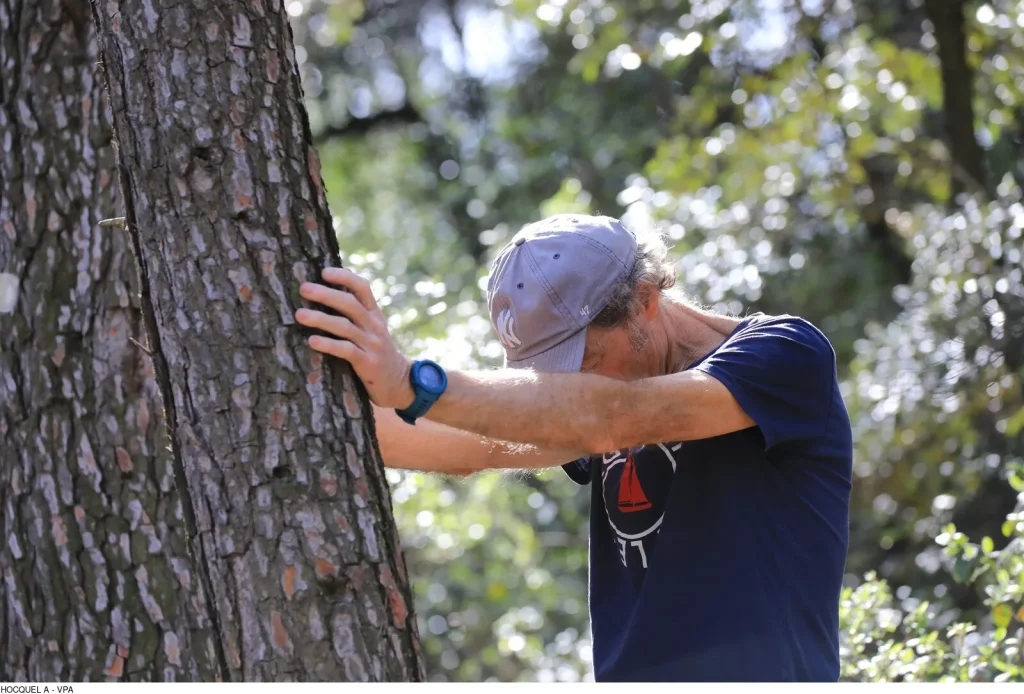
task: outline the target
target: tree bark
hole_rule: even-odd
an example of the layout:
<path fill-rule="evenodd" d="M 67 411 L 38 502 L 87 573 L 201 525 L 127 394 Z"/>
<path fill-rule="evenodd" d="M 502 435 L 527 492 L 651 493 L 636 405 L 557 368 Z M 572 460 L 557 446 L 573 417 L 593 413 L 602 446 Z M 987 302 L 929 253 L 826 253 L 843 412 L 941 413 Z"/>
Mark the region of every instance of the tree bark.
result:
<path fill-rule="evenodd" d="M 179 498 L 175 492 L 155 381 L 149 360 L 129 339 L 142 333 L 135 267 L 124 231 L 96 226 L 116 210 L 109 122 L 96 65 L 99 56 L 86 0 L 0 0 L 0 274 L 0 474 L 0 681 L 208 679 L 214 675 L 216 662 L 200 587 L 189 560 Z"/>
<path fill-rule="evenodd" d="M 324 361 L 308 347 L 293 318 L 300 281 L 318 278 L 322 267 L 338 264 L 337 246 L 305 112 L 290 29 L 281 0 L 222 3 L 208 0 L 94 0 L 118 146 L 126 221 L 139 261 L 144 315 L 172 440 L 173 458 L 199 569 L 210 592 L 226 680 L 410 680 L 423 678 L 411 598 L 365 392 L 342 361 Z"/>

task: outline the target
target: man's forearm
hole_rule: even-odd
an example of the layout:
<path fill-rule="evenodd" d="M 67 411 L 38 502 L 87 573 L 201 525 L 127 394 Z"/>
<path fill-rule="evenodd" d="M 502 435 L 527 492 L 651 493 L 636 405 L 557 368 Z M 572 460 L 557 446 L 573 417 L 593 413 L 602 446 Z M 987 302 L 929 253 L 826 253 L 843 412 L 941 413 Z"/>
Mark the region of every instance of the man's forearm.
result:
<path fill-rule="evenodd" d="M 530 371 L 504 369 L 491 372 L 450 372 L 448 389 L 428 412 L 426 417 L 455 428 L 495 439 L 532 444 L 547 449 L 567 449 L 597 455 L 638 445 L 695 440 L 719 436 L 756 425 L 722 383 L 707 374 L 695 370 L 626 382 L 591 374 L 540 374 Z"/>
<path fill-rule="evenodd" d="M 584 454 L 568 450 L 549 450 L 526 444 L 518 444 L 492 440 L 474 433 L 458 430 L 436 422 L 419 420 L 414 427 L 399 419 L 394 410 L 375 406 L 373 408 L 379 445 L 384 464 L 388 467 L 458 476 L 467 476 L 480 471 L 496 469 L 537 469 L 553 467 L 575 460 Z"/>
<path fill-rule="evenodd" d="M 624 412 L 630 405 L 636 385 L 590 374 L 542 374 L 504 369 L 490 372 L 449 372 L 449 388 L 426 415 L 428 419 L 494 439 L 527 443 L 550 448 L 578 450 L 591 454 L 606 453 L 612 443 L 610 428 L 612 412 Z"/>

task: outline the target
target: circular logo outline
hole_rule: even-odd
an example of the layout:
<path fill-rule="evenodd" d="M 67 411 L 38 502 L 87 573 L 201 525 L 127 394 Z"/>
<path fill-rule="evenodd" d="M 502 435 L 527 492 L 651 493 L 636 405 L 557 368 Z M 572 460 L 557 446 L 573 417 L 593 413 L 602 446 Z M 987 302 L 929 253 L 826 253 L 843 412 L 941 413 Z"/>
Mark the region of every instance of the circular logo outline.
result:
<path fill-rule="evenodd" d="M 621 457 L 617 451 L 616 457 L 604 465 L 601 478 L 602 488 L 602 498 L 605 504 L 606 514 L 609 524 L 617 535 L 624 540 L 637 540 L 648 536 L 659 528 L 664 518 L 666 507 L 663 507 L 660 516 L 649 528 L 637 534 L 628 534 L 621 531 L 614 523 L 609 509 L 604 482 L 610 470 L 617 465 L 624 464 L 628 457 Z M 675 458 L 664 444 L 656 444 L 662 450 L 672 465 L 673 476 L 678 468 Z"/>

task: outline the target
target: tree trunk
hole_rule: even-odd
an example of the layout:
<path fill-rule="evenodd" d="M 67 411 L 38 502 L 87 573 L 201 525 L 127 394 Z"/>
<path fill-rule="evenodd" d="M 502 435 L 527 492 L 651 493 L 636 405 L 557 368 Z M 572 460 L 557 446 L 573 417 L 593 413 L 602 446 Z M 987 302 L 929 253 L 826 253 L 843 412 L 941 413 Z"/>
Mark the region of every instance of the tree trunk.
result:
<path fill-rule="evenodd" d="M 0 681 L 208 679 L 216 673 L 216 661 L 198 578 L 192 572 L 151 363 L 129 339 L 142 333 L 135 269 L 124 231 L 97 227 L 98 221 L 116 210 L 109 123 L 96 66 L 98 55 L 87 0 L 0 0 L 0 529 Z"/>
<path fill-rule="evenodd" d="M 983 154 L 975 133 L 974 93 L 973 84 L 974 74 L 967 62 L 967 43 L 965 29 L 965 4 L 963 0 L 924 0 L 928 16 L 934 26 L 943 83 L 943 109 L 946 139 L 950 150 L 952 193 L 954 198 L 960 193 L 985 194 L 986 188 Z"/>
<path fill-rule="evenodd" d="M 300 282 L 337 263 L 337 247 L 305 113 L 290 28 L 280 0 L 223 3 L 206 0 L 94 0 L 120 158 L 121 187 L 128 227 L 139 260 L 143 310 L 172 440 L 173 456 L 198 565 L 209 587 L 226 679 L 410 680 L 423 678 L 411 598 L 365 392 L 344 363 L 323 360 L 306 345 L 307 334 L 293 322 Z"/>

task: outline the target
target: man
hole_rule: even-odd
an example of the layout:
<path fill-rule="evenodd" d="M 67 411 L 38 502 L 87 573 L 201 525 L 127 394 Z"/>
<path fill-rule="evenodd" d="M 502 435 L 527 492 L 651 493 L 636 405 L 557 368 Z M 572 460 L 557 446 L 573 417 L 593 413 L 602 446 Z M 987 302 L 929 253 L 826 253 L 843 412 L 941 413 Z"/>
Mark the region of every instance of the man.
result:
<path fill-rule="evenodd" d="M 757 314 L 741 319 L 713 315 L 672 292 L 673 273 L 660 237 L 639 239 L 612 218 L 562 214 L 525 227 L 500 253 L 492 267 L 487 296 L 491 320 L 505 348 L 507 368 L 485 372 L 444 371 L 432 363 L 412 362 L 397 351 L 367 282 L 345 269 L 325 269 L 322 279 L 349 292 L 309 283 L 300 287 L 303 298 L 334 308 L 340 317 L 307 308 L 297 311 L 297 321 L 334 336 L 310 338 L 313 349 L 350 361 L 374 401 L 383 460 L 390 466 L 462 474 L 484 469 L 562 466 L 573 481 L 592 486 L 589 598 L 597 681 L 836 680 L 839 673 L 838 602 L 847 548 L 852 449 L 850 422 L 836 382 L 835 354 L 823 334 L 801 318 Z"/>

